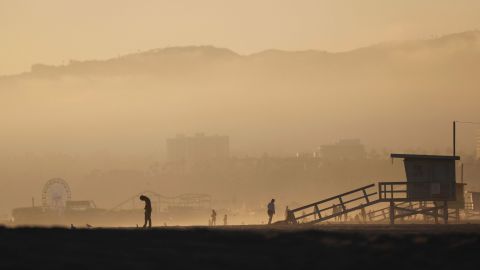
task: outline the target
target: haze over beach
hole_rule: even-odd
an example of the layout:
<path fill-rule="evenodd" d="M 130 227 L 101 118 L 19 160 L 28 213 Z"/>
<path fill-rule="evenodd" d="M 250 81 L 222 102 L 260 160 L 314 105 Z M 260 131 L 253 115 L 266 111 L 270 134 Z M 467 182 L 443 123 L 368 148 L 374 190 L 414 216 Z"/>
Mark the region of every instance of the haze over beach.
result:
<path fill-rule="evenodd" d="M 466 0 L 361 0 L 251 0 L 235 1 L 213 0 L 135 0 L 72 1 L 64 0 L 24 1 L 0 0 L 0 226 L 0 233 L 6 237 L 0 246 L 8 266 L 48 265 L 37 242 L 41 239 L 69 239 L 70 246 L 55 242 L 59 265 L 86 268 L 118 265 L 157 266 L 161 258 L 167 267 L 213 266 L 215 256 L 222 265 L 249 269 L 257 265 L 290 266 L 299 270 L 319 263 L 312 251 L 318 248 L 328 259 L 323 266 L 337 265 L 335 260 L 344 256 L 353 260 L 340 263 L 341 268 L 367 262 L 392 262 L 392 255 L 408 250 L 401 265 L 435 267 L 461 262 L 461 266 L 471 266 L 471 251 L 479 248 L 480 186 L 480 75 L 480 1 Z M 75 263 L 67 254 L 77 254 L 88 245 L 91 251 L 75 255 Z M 14 261 L 25 250 L 30 260 Z M 23 245 L 26 239 L 33 239 L 28 247 Z M 131 254 L 119 259 L 118 253 Z M 297 252 L 285 248 L 298 246 Z M 180 253 L 186 258 L 178 264 Z M 25 225 L 43 228 L 18 228 Z"/>
<path fill-rule="evenodd" d="M 287 157 L 297 153 L 316 151 L 320 145 L 334 143 L 340 139 L 358 138 L 371 150 L 377 151 L 382 158 L 388 158 L 388 152 L 417 151 L 445 154 L 450 152 L 450 119 L 472 119 L 476 115 L 479 79 L 476 75 L 479 66 L 480 32 L 469 31 L 426 40 L 382 43 L 341 53 L 332 53 L 320 51 L 290 51 L 270 50 L 244 56 L 228 49 L 209 46 L 172 47 L 141 52 L 103 60 L 72 61 L 64 65 L 34 64 L 31 71 L 16 75 L 5 76 L 0 79 L 1 90 L 3 155 L 23 156 L 27 155 L 39 156 L 48 160 L 62 159 L 89 158 L 106 156 L 126 160 L 110 170 L 147 169 L 152 163 L 165 161 L 165 140 L 178 134 L 192 135 L 199 132 L 230 136 L 231 155 L 237 157 L 269 155 Z M 476 134 L 471 127 L 465 127 L 459 135 L 459 149 L 473 155 Z M 93 161 L 82 174 L 87 174 L 96 169 L 106 169 Z M 41 166 L 55 175 L 66 173 L 65 169 L 55 168 Z M 24 170 L 25 161 L 17 160 L 14 164 Z"/>
<path fill-rule="evenodd" d="M 32 64 L 39 63 L 58 65 L 67 62 L 71 59 L 83 60 L 112 58 L 121 55 L 163 47 L 209 45 L 230 49 L 241 54 L 251 54 L 270 49 L 291 50 L 319 50 L 333 52 L 346 51 L 386 41 L 423 39 L 477 29 L 480 24 L 480 2 L 473 0 L 458 0 L 453 3 L 449 0 L 408 0 L 402 1 L 386 0 L 302 0 L 298 1 L 286 0 L 250 0 L 238 1 L 206 0 L 202 1 L 188 0 L 169 1 L 165 0 L 104 0 L 100 1 L 88 0 L 82 1 L 46 0 L 42 1 L 28 0 L 1 0 L 0 5 L 0 31 L 2 38 L 0 74 L 14 74 L 27 71 Z"/>
<path fill-rule="evenodd" d="M 133 153 L 146 152 L 162 152 L 165 139 L 178 133 L 208 132 L 231 135 L 235 153 L 255 155 L 263 153 L 286 154 L 310 150 L 322 143 L 333 142 L 338 138 L 360 138 L 370 146 L 380 148 L 388 146 L 396 149 L 420 147 L 445 152 L 450 134 L 447 119 L 473 119 L 477 108 L 478 63 L 480 43 L 480 31 L 470 31 L 447 35 L 433 39 L 383 43 L 340 53 L 332 53 L 314 50 L 302 51 L 269 50 L 247 55 L 241 55 L 227 48 L 208 46 L 167 47 L 101 60 L 72 60 L 63 65 L 34 64 L 29 72 L 1 77 L 4 135 L 10 142 L 3 146 L 5 150 L 79 152 L 102 150 Z M 462 141 L 473 149 L 474 139 Z M 381 126 L 389 126 L 387 130 L 378 131 Z"/>
<path fill-rule="evenodd" d="M 18 93 L 3 96 L 6 138 L 15 138 L 5 145 L 6 149 L 24 145 L 12 151 L 52 151 L 69 152 L 98 150 L 142 152 L 155 147 L 154 153 L 161 153 L 164 138 L 175 134 L 201 132 L 226 134 L 232 136 L 234 150 L 242 154 L 290 154 L 335 141 L 339 138 L 359 138 L 370 146 L 380 148 L 424 148 L 443 151 L 449 135 L 444 120 L 471 119 L 475 109 L 476 86 L 475 68 L 478 51 L 478 33 L 480 2 L 464 0 L 452 2 L 447 0 L 425 1 L 238 1 L 81 1 L 4 1 L 0 3 L 0 32 L 4 33 L 0 58 L 0 74 L 22 74 L 33 70 L 32 74 L 21 77 L 20 81 L 29 85 L 12 86 L 10 76 L 2 79 L 2 96 L 11 91 Z M 59 67 L 50 71 L 59 76 L 48 80 L 34 80 L 42 69 L 43 65 Z M 8 128 L 12 113 L 8 106 L 14 106 L 19 110 L 15 128 Z M 130 140 L 113 139 L 111 135 L 121 133 L 134 137 Z M 418 128 L 428 122 L 430 132 L 418 134 Z M 84 132 L 95 127 L 97 134 L 88 140 Z M 385 134 L 375 131 L 387 123 L 389 127 Z M 25 117 L 35 121 L 42 129 L 29 125 Z M 43 131 L 44 136 L 34 136 L 37 143 L 26 137 Z M 474 140 L 460 140 L 472 149 Z M 81 111 L 85 105 L 91 108 L 88 113 Z M 50 118 L 58 110 L 66 113 Z M 67 129 L 74 134 L 63 136 Z M 425 109 L 431 102 L 434 107 Z M 57 142 L 54 147 L 48 140 Z M 264 110 L 266 103 L 271 110 Z"/>

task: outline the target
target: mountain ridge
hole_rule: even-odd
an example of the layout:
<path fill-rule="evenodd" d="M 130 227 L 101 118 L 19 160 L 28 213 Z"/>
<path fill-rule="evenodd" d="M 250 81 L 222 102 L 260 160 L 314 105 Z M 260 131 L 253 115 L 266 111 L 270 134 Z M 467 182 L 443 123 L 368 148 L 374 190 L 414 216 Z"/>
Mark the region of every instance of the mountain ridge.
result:
<path fill-rule="evenodd" d="M 121 74 L 128 73 L 128 69 L 124 70 L 118 65 L 133 65 L 134 69 L 129 69 L 134 73 L 141 73 L 153 70 L 161 65 L 172 64 L 178 63 L 185 66 L 191 65 L 195 66 L 202 65 L 201 61 L 205 61 L 205 65 L 220 63 L 227 61 L 259 59 L 284 58 L 336 58 L 345 58 L 353 55 L 366 54 L 374 55 L 397 51 L 415 51 L 427 49 L 440 49 L 445 48 L 451 45 L 460 46 L 460 49 L 480 49 L 480 31 L 476 30 L 457 33 L 449 34 L 429 39 L 421 40 L 395 41 L 380 43 L 343 52 L 331 52 L 320 50 L 300 50 L 292 51 L 276 49 L 271 49 L 265 50 L 255 53 L 242 55 L 237 53 L 230 49 L 210 45 L 198 46 L 178 46 L 153 49 L 141 52 L 122 55 L 118 57 L 99 60 L 72 60 L 66 65 L 33 64 L 30 71 L 17 74 L 0 76 L 0 79 L 11 78 L 15 78 L 19 76 L 40 75 L 60 76 L 65 75 L 73 76 L 78 75 L 94 74 L 99 69 L 116 67 Z M 92 72 L 85 72 L 85 69 L 92 69 Z"/>

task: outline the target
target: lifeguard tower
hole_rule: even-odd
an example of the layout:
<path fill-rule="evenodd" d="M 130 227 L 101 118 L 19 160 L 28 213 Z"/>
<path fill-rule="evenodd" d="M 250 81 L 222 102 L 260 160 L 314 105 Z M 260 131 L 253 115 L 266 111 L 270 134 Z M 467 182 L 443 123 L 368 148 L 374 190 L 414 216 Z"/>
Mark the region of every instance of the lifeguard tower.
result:
<path fill-rule="evenodd" d="M 457 188 L 455 166 L 455 161 L 461 158 L 457 156 L 424 155 L 406 154 L 391 154 L 391 158 L 399 158 L 403 159 L 407 182 L 380 182 L 378 186 L 379 190 L 379 200 L 390 202 L 390 223 L 393 224 L 395 219 L 413 215 L 421 214 L 432 217 L 437 221 L 439 217 L 443 218 L 446 224 L 448 222 L 449 212 L 448 214 L 449 203 L 456 206 L 455 208 L 460 208 L 457 204 L 463 204 L 463 199 L 457 197 Z M 417 203 L 418 207 L 403 207 L 407 201 L 410 206 Z M 463 190 L 463 184 L 459 189 Z"/>
<path fill-rule="evenodd" d="M 369 185 L 356 189 L 293 209 L 287 211 L 286 223 L 291 224 L 307 223 L 311 224 L 342 217 L 351 212 L 357 211 L 374 205 L 387 203 L 389 206 L 369 212 L 368 217 L 372 222 L 377 218 L 385 219 L 389 216 L 390 224 L 394 224 L 396 219 L 418 215 L 433 218 L 437 224 L 440 217 L 448 224 L 449 214 L 449 208 L 455 209 L 456 213 L 453 217 L 459 219 L 459 209 L 464 209 L 463 190 L 464 184 L 456 183 L 455 161 L 460 160 L 460 156 L 421 155 L 411 154 L 391 154 L 392 159 L 403 158 L 406 177 L 406 182 L 379 182 L 376 189 L 374 184 Z M 308 222 L 303 221 L 308 218 Z"/>

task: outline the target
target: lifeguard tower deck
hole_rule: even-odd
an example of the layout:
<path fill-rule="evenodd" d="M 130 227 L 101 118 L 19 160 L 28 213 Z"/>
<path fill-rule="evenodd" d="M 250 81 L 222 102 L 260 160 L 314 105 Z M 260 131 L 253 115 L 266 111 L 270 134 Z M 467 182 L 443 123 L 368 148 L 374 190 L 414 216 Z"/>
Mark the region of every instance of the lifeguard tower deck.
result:
<path fill-rule="evenodd" d="M 386 219 L 388 214 L 390 224 L 394 224 L 396 219 L 419 214 L 425 217 L 432 217 L 437 224 L 439 217 L 447 224 L 450 215 L 448 209 L 452 206 L 458 210 L 463 204 L 463 184 L 456 184 L 455 161 L 461 158 L 457 156 L 450 156 L 403 154 L 391 154 L 391 158 L 403 158 L 406 175 L 406 182 L 380 182 L 376 185 L 372 184 L 293 209 L 287 211 L 286 223 L 291 224 L 297 224 L 304 223 L 313 224 L 341 217 L 346 214 L 376 205 L 388 203 L 387 207 L 370 211 L 368 216 L 371 221 L 377 218 Z M 462 199 L 457 200 L 457 188 L 461 189 Z"/>

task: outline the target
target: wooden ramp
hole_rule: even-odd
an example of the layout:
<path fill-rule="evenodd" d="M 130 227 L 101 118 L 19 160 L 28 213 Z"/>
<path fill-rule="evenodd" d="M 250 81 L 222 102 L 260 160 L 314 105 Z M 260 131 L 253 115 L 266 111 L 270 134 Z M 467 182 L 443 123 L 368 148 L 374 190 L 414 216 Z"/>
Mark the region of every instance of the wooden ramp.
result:
<path fill-rule="evenodd" d="M 351 212 L 360 210 L 365 207 L 373 205 L 383 201 L 379 199 L 378 194 L 375 188 L 375 184 L 371 184 L 366 186 L 319 201 L 300 207 L 293 209 L 287 211 L 287 217 L 286 222 L 289 224 L 297 224 L 302 223 L 309 224 L 313 224 L 328 220 L 335 218 L 341 219 L 345 215 Z"/>

